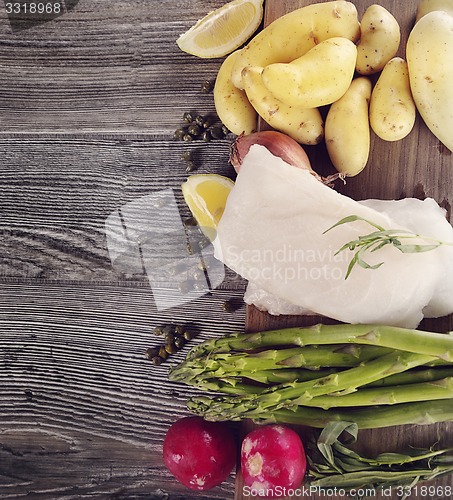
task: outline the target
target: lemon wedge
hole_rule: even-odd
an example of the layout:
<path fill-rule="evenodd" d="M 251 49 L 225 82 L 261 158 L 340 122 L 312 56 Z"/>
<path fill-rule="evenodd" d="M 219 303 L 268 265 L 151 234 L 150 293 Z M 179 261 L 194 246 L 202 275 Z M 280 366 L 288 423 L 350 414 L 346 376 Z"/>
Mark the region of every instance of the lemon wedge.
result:
<path fill-rule="evenodd" d="M 203 233 L 212 241 L 215 236 L 217 226 L 223 214 L 228 196 L 234 186 L 234 182 L 230 178 L 215 174 L 198 174 L 190 176 L 182 185 L 182 191 L 185 201 Z"/>
<path fill-rule="evenodd" d="M 263 17 L 263 0 L 234 0 L 210 13 L 200 20 L 186 32 L 180 36 L 176 42 L 180 49 L 190 54 L 203 58 L 210 58 L 221 57 L 234 51 L 246 42 L 258 28 Z"/>

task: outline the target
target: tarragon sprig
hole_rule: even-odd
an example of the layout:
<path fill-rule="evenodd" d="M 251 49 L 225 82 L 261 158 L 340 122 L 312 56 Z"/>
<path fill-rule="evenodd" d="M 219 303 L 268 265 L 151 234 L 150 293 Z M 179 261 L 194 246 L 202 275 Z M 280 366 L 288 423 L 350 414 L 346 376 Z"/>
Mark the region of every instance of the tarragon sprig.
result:
<path fill-rule="evenodd" d="M 436 239 L 419 235 L 407 230 L 401 229 L 387 229 L 375 223 L 357 215 L 351 215 L 342 219 L 323 232 L 323 234 L 341 225 L 357 221 L 362 221 L 367 223 L 377 230 L 351 241 L 342 246 L 335 254 L 335 256 L 345 250 L 356 251 L 349 264 L 345 278 L 348 278 L 353 268 L 357 265 L 365 269 L 376 269 L 382 266 L 385 262 L 380 262 L 374 265 L 371 265 L 365 261 L 363 257 L 366 252 L 374 252 L 382 248 L 387 245 L 392 245 L 400 251 L 404 253 L 419 253 L 433 250 L 443 244 L 451 245 L 451 243 L 446 243 Z M 419 244 L 402 244 L 401 239 L 420 239 L 433 243 Z"/>

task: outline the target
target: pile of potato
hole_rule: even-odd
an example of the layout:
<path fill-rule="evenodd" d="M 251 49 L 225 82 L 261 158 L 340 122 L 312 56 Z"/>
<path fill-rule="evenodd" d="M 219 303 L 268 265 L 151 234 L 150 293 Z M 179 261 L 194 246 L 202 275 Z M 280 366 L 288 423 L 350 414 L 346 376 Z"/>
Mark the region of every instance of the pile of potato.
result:
<path fill-rule="evenodd" d="M 333 1 L 309 5 L 289 13 L 273 22 L 254 37 L 247 46 L 229 55 L 220 68 L 214 90 L 215 105 L 219 118 L 235 134 L 250 133 L 255 129 L 258 114 L 273 128 L 285 133 L 303 145 L 313 145 L 325 140 L 331 161 L 338 171 L 349 177 L 358 174 L 367 164 L 370 147 L 370 127 L 382 140 L 395 141 L 404 138 L 413 128 L 417 108 L 427 125 L 440 141 L 453 151 L 453 65 L 450 60 L 453 49 L 453 10 L 451 0 L 421 0 L 417 13 L 417 21 L 409 37 L 406 49 L 407 62 L 396 55 L 400 44 L 400 27 L 392 14 L 381 5 L 370 5 L 359 22 L 356 7 L 349 1 Z M 329 106 L 324 124 L 319 107 Z M 369 76 L 379 72 L 374 89 Z"/>

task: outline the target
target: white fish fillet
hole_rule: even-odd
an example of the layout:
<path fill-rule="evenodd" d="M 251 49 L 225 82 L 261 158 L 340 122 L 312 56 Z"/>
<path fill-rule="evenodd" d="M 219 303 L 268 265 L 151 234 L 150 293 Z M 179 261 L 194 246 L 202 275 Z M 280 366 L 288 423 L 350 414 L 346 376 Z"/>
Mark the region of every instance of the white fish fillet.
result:
<path fill-rule="evenodd" d="M 335 256 L 336 251 L 346 243 L 375 230 L 363 221 L 348 223 L 323 234 L 324 231 L 346 216 L 357 215 L 389 229 L 405 229 L 444 241 L 453 242 L 453 230 L 434 200 L 394 202 L 371 200 L 359 203 L 323 185 L 307 171 L 294 168 L 273 155 L 264 146 L 254 145 L 246 156 L 218 228 L 217 238 L 214 243 L 216 256 L 229 267 L 252 283 L 255 291 L 259 289 L 268 302 L 274 297 L 280 301 L 280 306 L 304 313 L 309 311 L 349 323 L 379 323 L 413 328 L 417 326 L 425 314 L 435 315 L 453 313 L 452 277 L 453 246 L 442 246 L 429 252 L 406 254 L 389 245 L 374 253 L 365 255 L 365 260 L 371 265 L 385 262 L 379 269 L 372 270 L 355 267 L 347 280 L 343 279 L 353 253 L 347 250 Z M 417 213 L 426 215 L 422 223 Z M 273 313 L 278 313 L 278 303 Z"/>

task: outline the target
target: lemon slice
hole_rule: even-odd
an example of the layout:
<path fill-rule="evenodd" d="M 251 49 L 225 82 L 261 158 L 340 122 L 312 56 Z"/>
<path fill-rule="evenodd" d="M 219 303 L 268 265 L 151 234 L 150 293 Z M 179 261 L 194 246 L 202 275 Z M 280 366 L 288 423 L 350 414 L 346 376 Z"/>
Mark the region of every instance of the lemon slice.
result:
<path fill-rule="evenodd" d="M 212 241 L 215 236 L 217 226 L 223 214 L 228 196 L 234 186 L 234 182 L 230 178 L 215 174 L 197 174 L 191 176 L 182 185 L 182 191 L 185 201 L 189 207 L 193 216 L 197 222 L 204 234 Z"/>
<path fill-rule="evenodd" d="M 221 57 L 234 51 L 248 40 L 258 28 L 263 17 L 263 0 L 234 0 L 211 12 L 178 38 L 177 43 L 180 49 L 190 54 L 203 58 L 210 58 Z"/>

